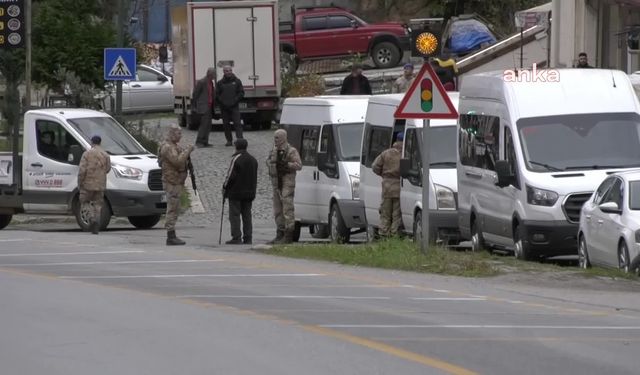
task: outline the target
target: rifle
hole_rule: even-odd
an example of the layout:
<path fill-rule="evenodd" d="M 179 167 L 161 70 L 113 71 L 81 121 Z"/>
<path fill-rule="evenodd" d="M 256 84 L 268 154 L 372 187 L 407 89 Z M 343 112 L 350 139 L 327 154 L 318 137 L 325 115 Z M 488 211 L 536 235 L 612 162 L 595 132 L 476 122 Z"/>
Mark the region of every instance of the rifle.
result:
<path fill-rule="evenodd" d="M 284 150 L 278 150 L 277 153 L 277 162 L 276 160 L 277 176 L 278 190 L 282 191 L 283 183 L 283 177 L 284 173 L 282 165 L 284 162 L 285 154 Z"/>
<path fill-rule="evenodd" d="M 187 167 L 191 180 L 193 189 L 196 195 L 198 195 L 197 190 L 196 181 L 193 164 L 190 156 L 187 160 Z"/>

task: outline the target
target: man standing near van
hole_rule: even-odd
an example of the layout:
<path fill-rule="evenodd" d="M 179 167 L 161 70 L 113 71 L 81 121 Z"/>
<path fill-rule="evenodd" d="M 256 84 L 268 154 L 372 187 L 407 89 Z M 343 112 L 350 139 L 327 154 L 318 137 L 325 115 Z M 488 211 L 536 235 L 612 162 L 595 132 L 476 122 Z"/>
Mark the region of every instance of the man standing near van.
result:
<path fill-rule="evenodd" d="M 226 244 L 252 244 L 252 220 L 251 215 L 252 203 L 256 196 L 258 163 L 256 159 L 247 152 L 248 142 L 244 139 L 238 139 L 235 141 L 236 153 L 233 154 L 231 163 L 227 173 L 227 177 L 223 185 L 224 197 L 229 199 L 229 217 L 232 239 L 226 242 Z M 241 216 L 242 218 L 242 232 L 240 224 Z"/>
<path fill-rule="evenodd" d="M 343 95 L 372 95 L 372 90 L 368 78 L 362 74 L 362 65 L 355 63 L 357 64 L 353 64 L 351 74 L 346 77 L 343 81 L 340 94 Z"/>
<path fill-rule="evenodd" d="M 100 220 L 104 199 L 104 192 L 106 188 L 107 175 L 111 169 L 110 157 L 101 147 L 101 137 L 96 135 L 91 138 L 92 148 L 83 153 L 80 161 L 78 177 L 79 199 L 81 206 L 81 210 L 88 213 L 89 228 L 93 234 L 98 234 L 101 225 Z"/>
<path fill-rule="evenodd" d="M 403 144 L 403 133 L 399 132 L 396 139 L 391 148 L 384 151 L 375 159 L 372 165 L 372 169 L 375 174 L 382 177 L 382 202 L 379 210 L 380 218 L 380 224 L 379 233 L 381 237 L 392 237 L 397 235 L 402 223 L 400 204 L 400 182 L 401 178 L 400 171 L 400 162 Z"/>
<path fill-rule="evenodd" d="M 233 72 L 232 67 L 227 65 L 223 67 L 223 78 L 217 83 L 216 90 L 216 96 L 220 105 L 225 135 L 227 141 L 226 146 L 232 146 L 232 135 L 230 122 L 233 121 L 237 140 L 243 138 L 243 133 L 239 106 L 240 102 L 244 97 L 244 90 L 242 82 L 237 78 Z"/>
<path fill-rule="evenodd" d="M 163 187 L 166 193 L 167 199 L 167 205 L 165 223 L 165 227 L 167 231 L 167 236 L 166 245 L 170 246 L 177 245 L 183 245 L 186 243 L 175 235 L 175 228 L 180 208 L 180 197 L 184 188 L 184 184 L 188 174 L 187 169 L 187 165 L 188 159 L 194 148 L 193 144 L 184 149 L 178 144 L 182 136 L 181 130 L 178 126 L 174 125 L 169 130 L 165 142 L 160 146 L 158 162 L 162 170 L 162 175 Z"/>
<path fill-rule="evenodd" d="M 392 89 L 392 93 L 405 93 L 409 89 L 415 78 L 414 72 L 414 67 L 412 63 L 408 63 L 404 65 L 404 74 L 397 79 L 394 83 Z"/>
<path fill-rule="evenodd" d="M 211 130 L 215 96 L 214 82 L 216 72 L 215 68 L 211 67 L 207 69 L 206 76 L 196 82 L 192 95 L 192 104 L 191 108 L 192 112 L 197 115 L 195 119 L 199 119 L 199 128 L 196 143 L 196 147 L 212 147 L 209 143 L 209 135 Z"/>
<path fill-rule="evenodd" d="M 287 135 L 286 131 L 282 129 L 277 129 L 274 135 L 274 146 L 267 160 L 267 165 L 273 188 L 273 206 L 274 216 L 277 227 L 277 237 L 268 243 L 273 244 L 285 244 L 293 242 L 293 235 L 295 228 L 294 203 L 295 181 L 297 171 L 302 170 L 302 163 L 298 151 L 287 142 Z"/>

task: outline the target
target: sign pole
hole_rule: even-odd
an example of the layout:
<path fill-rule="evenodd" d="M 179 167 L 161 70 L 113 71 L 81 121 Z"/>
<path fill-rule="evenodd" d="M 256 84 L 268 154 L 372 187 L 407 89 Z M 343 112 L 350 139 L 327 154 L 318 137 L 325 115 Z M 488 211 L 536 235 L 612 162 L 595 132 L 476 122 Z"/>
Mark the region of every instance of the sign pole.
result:
<path fill-rule="evenodd" d="M 421 149 L 422 169 L 422 226 L 421 230 L 422 232 L 421 251 L 426 254 L 429 250 L 430 237 L 429 228 L 429 220 L 430 176 L 430 120 L 424 119 L 423 121 Z"/>
<path fill-rule="evenodd" d="M 126 4 L 124 0 L 119 0 L 117 30 L 117 47 L 124 47 L 124 29 L 126 21 L 126 17 L 128 13 L 128 9 L 125 8 Z M 122 113 L 122 86 L 123 84 L 121 80 L 116 81 L 116 116 L 120 117 Z"/>

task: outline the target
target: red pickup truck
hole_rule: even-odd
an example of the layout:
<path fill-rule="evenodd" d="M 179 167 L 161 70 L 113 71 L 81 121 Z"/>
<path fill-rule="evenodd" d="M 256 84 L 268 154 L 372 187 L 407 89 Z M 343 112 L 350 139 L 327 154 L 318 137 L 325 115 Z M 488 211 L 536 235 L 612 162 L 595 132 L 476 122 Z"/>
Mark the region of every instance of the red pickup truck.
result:
<path fill-rule="evenodd" d="M 358 53 L 371 56 L 377 68 L 390 68 L 398 65 L 402 58 L 405 51 L 410 49 L 410 28 L 398 22 L 389 22 L 369 24 L 347 10 L 337 7 L 321 7 L 317 8 L 301 8 L 295 10 L 295 23 L 280 23 L 280 49 L 283 56 L 282 61 L 283 69 L 287 71 L 292 68 L 289 64 L 307 60 L 347 56 Z M 295 55 L 295 59 L 291 59 L 291 55 Z"/>

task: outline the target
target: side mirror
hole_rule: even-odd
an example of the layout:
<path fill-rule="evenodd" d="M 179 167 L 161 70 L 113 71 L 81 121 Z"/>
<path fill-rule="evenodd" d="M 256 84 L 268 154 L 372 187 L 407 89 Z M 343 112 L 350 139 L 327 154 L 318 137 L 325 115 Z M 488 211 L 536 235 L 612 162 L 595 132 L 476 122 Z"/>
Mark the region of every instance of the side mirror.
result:
<path fill-rule="evenodd" d="M 613 202 L 607 202 L 599 205 L 600 210 L 604 213 L 613 214 L 621 214 L 622 210 L 618 207 L 617 203 Z"/>
<path fill-rule="evenodd" d="M 410 173 L 410 160 L 408 159 L 404 158 L 400 160 L 400 174 L 402 178 L 409 178 L 411 174 Z"/>
<path fill-rule="evenodd" d="M 162 75 L 159 75 L 158 78 L 159 81 L 163 82 L 167 82 L 169 80 L 166 76 Z"/>
<path fill-rule="evenodd" d="M 79 145 L 71 145 L 70 148 L 68 156 L 68 162 L 75 165 L 79 165 L 84 149 Z"/>
<path fill-rule="evenodd" d="M 516 177 L 511 172 L 511 166 L 509 162 L 505 160 L 500 160 L 495 163 L 495 167 L 497 175 L 498 180 L 496 184 L 497 186 L 503 188 L 516 183 Z"/>
<path fill-rule="evenodd" d="M 350 23 L 351 27 L 355 29 L 358 28 L 358 24 L 355 20 L 351 20 Z"/>

